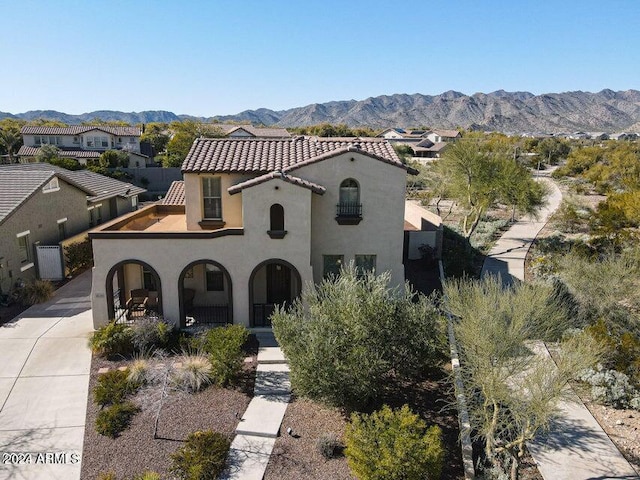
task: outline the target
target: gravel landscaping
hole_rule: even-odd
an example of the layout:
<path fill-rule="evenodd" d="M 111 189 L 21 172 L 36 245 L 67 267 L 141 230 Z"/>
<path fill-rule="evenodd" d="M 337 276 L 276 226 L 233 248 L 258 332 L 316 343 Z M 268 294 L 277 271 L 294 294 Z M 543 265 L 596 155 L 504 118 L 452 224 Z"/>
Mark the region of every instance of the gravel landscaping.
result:
<path fill-rule="evenodd" d="M 317 439 L 326 434 L 334 434 L 341 438 L 347 422 L 346 418 L 338 409 L 327 407 L 311 400 L 299 398 L 294 399 L 287 409 L 282 425 L 281 432 L 286 432 L 287 428 L 292 427 L 294 436 L 290 436 L 285 433 L 277 439 L 265 476 L 265 480 L 279 480 L 303 478 L 312 479 L 353 479 L 344 456 L 328 460 L 321 455 L 317 446 Z M 397 409 L 406 403 L 430 425 L 438 424 L 443 432 L 443 443 L 446 454 L 442 477 L 442 480 L 464 479 L 458 438 L 459 434 L 457 415 L 450 390 L 447 373 L 442 370 L 433 370 L 419 383 L 398 386 L 389 392 L 384 402 Z"/>
<path fill-rule="evenodd" d="M 113 472 L 118 480 L 127 480 L 146 470 L 152 470 L 160 474 L 162 478 L 170 478 L 167 472 L 171 464 L 170 455 L 183 445 L 188 434 L 200 430 L 214 430 L 231 437 L 238 423 L 236 413 L 242 416 L 251 398 L 257 363 L 257 344 L 251 346 L 251 361 L 244 364 L 244 374 L 241 384 L 233 390 L 211 386 L 196 394 L 172 392 L 162 406 L 157 439 L 153 439 L 154 423 L 158 404 L 149 400 L 148 395 L 141 391 L 130 399 L 143 409 L 136 414 L 129 428 L 122 432 L 119 437 L 112 439 L 98 434 L 95 429 L 95 420 L 100 408 L 93 401 L 92 391 L 97 382 L 98 370 L 106 367 L 112 369 L 128 365 L 127 361 L 109 361 L 95 356 L 92 360 L 81 475 L 81 479 L 94 480 L 102 473 Z"/>

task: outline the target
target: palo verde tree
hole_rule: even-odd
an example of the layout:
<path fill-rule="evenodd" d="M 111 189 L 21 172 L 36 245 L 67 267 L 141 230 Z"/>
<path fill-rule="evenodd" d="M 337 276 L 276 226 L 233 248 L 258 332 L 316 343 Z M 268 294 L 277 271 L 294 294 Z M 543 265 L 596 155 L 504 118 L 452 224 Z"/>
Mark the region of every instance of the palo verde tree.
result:
<path fill-rule="evenodd" d="M 549 427 L 557 412 L 558 403 L 570 396 L 566 385 L 583 370 L 592 366 L 600 359 L 601 348 L 591 335 L 584 333 L 572 336 L 560 343 L 554 368 L 551 359 L 540 353 L 544 351 L 543 344 L 534 340 L 556 340 L 570 324 L 564 302 L 551 285 L 521 284 L 504 289 L 500 278 L 490 276 L 480 281 L 467 279 L 448 281 L 444 284 L 445 306 L 454 317 L 454 328 L 461 356 L 461 369 L 473 431 L 484 444 L 485 457 L 490 463 L 499 464 L 504 453 L 511 464 L 511 479 L 517 478 L 518 462 L 522 455 L 525 443 Z"/>
<path fill-rule="evenodd" d="M 487 143 L 477 138 L 474 137 L 460 140 L 450 146 L 432 168 L 434 184 L 444 183 L 447 187 L 446 192 L 463 209 L 462 228 L 463 236 L 469 241 L 487 210 L 499 202 L 511 206 L 514 217 L 517 210 L 527 213 L 535 213 L 544 203 L 547 191 L 532 179 L 529 171 L 515 161 L 509 145 L 499 142 Z"/>

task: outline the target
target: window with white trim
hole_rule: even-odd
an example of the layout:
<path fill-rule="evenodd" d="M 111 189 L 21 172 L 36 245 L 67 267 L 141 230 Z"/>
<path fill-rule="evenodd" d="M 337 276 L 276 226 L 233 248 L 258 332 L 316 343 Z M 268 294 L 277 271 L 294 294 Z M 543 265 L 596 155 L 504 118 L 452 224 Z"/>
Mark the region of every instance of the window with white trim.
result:
<path fill-rule="evenodd" d="M 208 177 L 202 179 L 203 204 L 204 208 L 203 215 L 203 219 L 213 219 L 220 220 L 222 219 L 221 196 L 221 184 L 220 177 Z"/>
<path fill-rule="evenodd" d="M 30 263 L 32 261 L 32 257 L 30 237 L 30 230 L 19 234 L 17 234 L 17 240 L 20 260 L 22 264 Z"/>

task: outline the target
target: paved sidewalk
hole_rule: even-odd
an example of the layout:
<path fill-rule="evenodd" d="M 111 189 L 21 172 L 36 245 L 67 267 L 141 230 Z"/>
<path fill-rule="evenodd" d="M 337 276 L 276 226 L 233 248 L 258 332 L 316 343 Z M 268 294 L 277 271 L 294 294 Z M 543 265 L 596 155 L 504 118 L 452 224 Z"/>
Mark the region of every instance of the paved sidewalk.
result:
<path fill-rule="evenodd" d="M 0 453 L 14 453 L 26 455 L 0 458 L 0 479 L 71 480 L 80 478 L 80 464 L 83 444 L 91 355 L 86 341 L 93 330 L 90 299 L 91 285 L 91 272 L 86 272 L 57 290 L 49 302 L 29 308 L 10 322 L 0 326 Z"/>
<path fill-rule="evenodd" d="M 290 385 L 288 364 L 271 331 L 258 331 L 256 335 L 260 343 L 254 395 L 236 429 L 236 436 L 232 442 L 229 456 L 230 472 L 225 478 L 229 480 L 261 480 L 267 467 L 290 397 L 291 389 Z"/>
<path fill-rule="evenodd" d="M 538 437 L 534 442 L 528 442 L 528 448 L 544 480 L 582 480 L 633 479 L 640 478 L 632 467 L 615 446 L 581 401 L 576 397 L 574 402 L 562 402 L 559 406 L 561 414 L 547 435 Z M 555 183 L 548 178 L 539 178 L 550 186 L 551 192 L 548 204 L 537 219 L 530 218 L 517 222 L 500 238 L 490 252 L 483 265 L 482 276 L 500 274 L 504 283 L 508 285 L 516 281 L 524 281 L 524 264 L 526 255 L 533 241 L 548 219 L 561 203 L 562 195 Z M 549 362 L 549 368 L 555 368 L 555 364 L 551 358 L 547 349 L 543 344 L 537 353 Z"/>
<path fill-rule="evenodd" d="M 483 278 L 486 274 L 500 274 L 504 284 L 510 284 L 517 280 L 524 281 L 524 262 L 529 248 L 539 232 L 545 225 L 549 217 L 559 206 L 562 200 L 562 195 L 556 183 L 547 178 L 542 177 L 538 180 L 549 186 L 551 192 L 547 204 L 540 212 L 537 218 L 527 217 L 517 222 L 506 232 L 501 237 L 490 251 L 485 260 L 482 271 Z"/>

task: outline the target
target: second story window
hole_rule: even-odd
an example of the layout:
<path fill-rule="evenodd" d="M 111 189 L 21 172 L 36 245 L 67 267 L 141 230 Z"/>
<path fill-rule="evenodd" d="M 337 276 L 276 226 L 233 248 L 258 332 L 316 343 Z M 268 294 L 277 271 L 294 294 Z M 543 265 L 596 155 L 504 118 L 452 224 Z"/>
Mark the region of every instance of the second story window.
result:
<path fill-rule="evenodd" d="M 360 189 L 356 180 L 350 178 L 345 180 L 340 184 L 339 195 L 339 203 L 337 206 L 337 213 L 336 220 L 341 224 L 358 224 L 362 218 L 362 206 L 360 202 Z"/>
<path fill-rule="evenodd" d="M 206 219 L 211 219 L 222 220 L 221 189 L 220 177 L 215 178 L 202 178 L 202 185 L 204 213 L 203 218 Z"/>
<path fill-rule="evenodd" d="M 279 204 L 273 204 L 270 208 L 270 230 L 267 232 L 271 238 L 276 238 L 280 239 L 284 237 L 287 233 L 284 228 L 284 208 Z"/>
<path fill-rule="evenodd" d="M 20 260 L 22 264 L 30 263 L 32 261 L 32 257 L 30 237 L 30 231 L 27 231 L 17 234 L 17 241 Z"/>
<path fill-rule="evenodd" d="M 58 191 L 60 190 L 59 183 L 58 179 L 54 177 L 54 178 L 49 181 L 43 188 L 43 193 L 49 193 L 53 192 Z"/>

